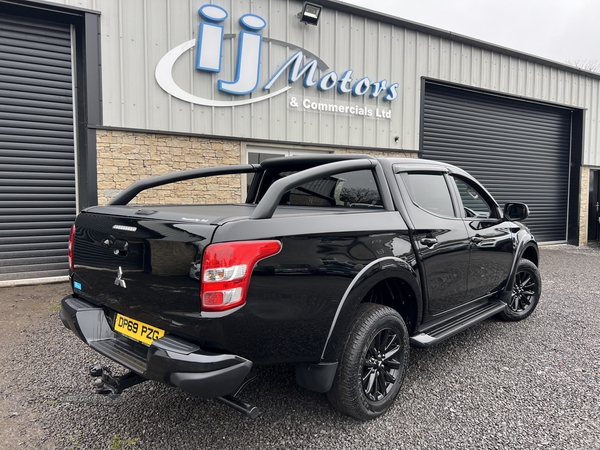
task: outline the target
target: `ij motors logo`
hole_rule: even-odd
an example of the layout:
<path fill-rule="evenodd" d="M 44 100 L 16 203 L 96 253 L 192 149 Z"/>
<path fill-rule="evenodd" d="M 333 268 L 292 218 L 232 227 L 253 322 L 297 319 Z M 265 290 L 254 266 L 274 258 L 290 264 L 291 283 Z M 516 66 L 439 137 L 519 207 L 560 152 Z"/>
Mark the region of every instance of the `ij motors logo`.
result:
<path fill-rule="evenodd" d="M 293 83 L 301 80 L 303 87 L 307 89 L 314 88 L 320 91 L 336 90 L 340 94 L 346 94 L 354 97 L 367 96 L 374 99 L 381 98 L 385 101 L 393 101 L 398 95 L 398 83 L 388 84 L 387 80 L 372 81 L 367 77 L 357 78 L 352 69 L 345 70 L 341 74 L 331 69 L 315 55 L 295 45 L 263 36 L 261 32 L 268 26 L 265 19 L 255 14 L 245 14 L 239 18 L 240 32 L 236 35 L 225 35 L 223 23 L 229 18 L 228 11 L 217 5 L 207 4 L 198 9 L 201 20 L 197 39 L 192 39 L 179 45 L 168 52 L 159 62 L 156 68 L 155 75 L 158 84 L 168 93 L 187 102 L 206 106 L 227 107 L 256 103 L 282 94 L 291 89 Z M 178 86 L 173 77 L 173 68 L 177 60 L 188 51 L 195 51 L 195 72 L 210 75 L 217 90 L 235 97 L 231 100 L 214 100 L 193 95 Z M 287 47 L 296 51 L 287 61 L 283 62 L 264 85 L 260 87 L 262 46 L 266 42 Z M 224 46 L 226 39 L 237 38 L 237 57 L 233 74 L 222 74 Z M 277 90 L 272 89 L 278 79 L 287 73 L 288 85 Z M 257 95 L 257 91 L 262 91 L 264 95 Z"/>

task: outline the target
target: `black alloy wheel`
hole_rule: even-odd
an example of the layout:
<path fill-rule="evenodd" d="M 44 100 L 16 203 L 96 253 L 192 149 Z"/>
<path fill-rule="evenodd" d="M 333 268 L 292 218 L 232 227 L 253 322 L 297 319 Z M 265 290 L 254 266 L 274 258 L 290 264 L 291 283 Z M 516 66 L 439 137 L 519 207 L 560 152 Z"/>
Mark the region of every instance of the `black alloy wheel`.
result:
<path fill-rule="evenodd" d="M 526 272 L 521 272 L 516 275 L 515 284 L 512 290 L 512 295 L 508 307 L 514 312 L 523 312 L 529 308 L 536 293 L 536 284 L 531 274 Z"/>
<path fill-rule="evenodd" d="M 327 394 L 329 400 L 336 409 L 359 420 L 373 419 L 385 413 L 392 405 L 399 392 L 405 376 L 408 363 L 409 348 L 408 331 L 402 318 L 396 310 L 379 304 L 365 303 L 360 305 L 358 312 L 350 328 L 331 390 Z"/>
<path fill-rule="evenodd" d="M 400 372 L 401 364 L 396 358 L 403 347 L 397 333 L 390 329 L 384 329 L 377 334 L 369 345 L 364 360 L 362 367 L 362 381 L 363 391 L 366 397 L 372 401 L 379 401 L 389 394 L 393 387 Z"/>
<path fill-rule="evenodd" d="M 541 293 L 541 279 L 538 268 L 530 260 L 521 260 L 518 266 L 510 298 L 506 310 L 499 314 L 502 319 L 512 321 L 516 321 L 521 320 L 529 316 L 534 310 L 538 304 Z"/>

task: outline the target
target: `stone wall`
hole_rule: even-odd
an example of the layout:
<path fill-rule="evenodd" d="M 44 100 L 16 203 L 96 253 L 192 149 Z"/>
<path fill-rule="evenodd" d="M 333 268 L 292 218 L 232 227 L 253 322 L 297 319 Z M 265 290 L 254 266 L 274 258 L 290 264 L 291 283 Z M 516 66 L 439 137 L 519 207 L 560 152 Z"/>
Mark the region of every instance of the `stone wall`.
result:
<path fill-rule="evenodd" d="M 102 206 L 132 183 L 139 180 L 176 171 L 206 167 L 239 164 L 241 157 L 241 146 L 239 142 L 192 137 L 157 134 L 149 134 L 125 131 L 97 130 L 97 141 L 98 201 Z M 151 189 L 140 194 L 133 203 L 141 204 L 160 203 L 201 203 L 240 202 L 242 189 L 241 176 L 225 176 L 211 179 L 209 184 L 206 180 L 195 180 L 182 182 L 160 188 Z"/>
<path fill-rule="evenodd" d="M 581 174 L 580 197 L 579 212 L 580 210 L 579 226 L 579 246 L 587 245 L 588 239 L 588 213 L 589 193 L 590 167 L 581 167 Z"/>

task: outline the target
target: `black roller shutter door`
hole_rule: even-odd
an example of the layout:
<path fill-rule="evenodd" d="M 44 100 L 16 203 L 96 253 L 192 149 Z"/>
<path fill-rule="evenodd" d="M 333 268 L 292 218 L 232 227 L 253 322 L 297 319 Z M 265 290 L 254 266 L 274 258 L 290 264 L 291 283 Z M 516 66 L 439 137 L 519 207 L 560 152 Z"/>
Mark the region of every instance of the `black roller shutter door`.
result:
<path fill-rule="evenodd" d="M 1 15 L 0 20 L 0 281 L 62 276 L 68 274 L 68 236 L 76 211 L 73 111 L 73 82 L 70 26 Z"/>
<path fill-rule="evenodd" d="M 567 225 L 571 124 L 571 111 L 530 102 L 517 100 L 450 87 L 427 82 L 425 89 L 422 128 L 422 157 L 442 161 L 459 166 L 473 175 L 486 186 L 501 206 L 506 202 L 517 201 L 527 203 L 532 213 L 525 223 L 529 226 L 539 242 L 565 242 L 567 238 Z"/>

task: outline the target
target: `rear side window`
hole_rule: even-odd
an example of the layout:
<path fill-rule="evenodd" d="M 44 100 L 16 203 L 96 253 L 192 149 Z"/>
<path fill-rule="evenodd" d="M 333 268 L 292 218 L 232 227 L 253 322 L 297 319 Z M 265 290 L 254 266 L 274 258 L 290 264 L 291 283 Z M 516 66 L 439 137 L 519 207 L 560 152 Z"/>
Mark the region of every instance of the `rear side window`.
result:
<path fill-rule="evenodd" d="M 299 186 L 287 192 L 282 198 L 280 204 L 299 206 L 349 207 L 350 208 L 383 208 L 381 196 L 372 171 L 368 170 L 361 170 L 342 173 L 309 182 Z M 282 172 L 280 176 L 287 176 L 294 172 Z"/>
<path fill-rule="evenodd" d="M 443 174 L 439 173 L 403 173 L 402 177 L 408 189 L 412 201 L 417 205 L 423 209 L 434 214 L 443 216 L 454 217 L 455 215 L 449 190 Z"/>

